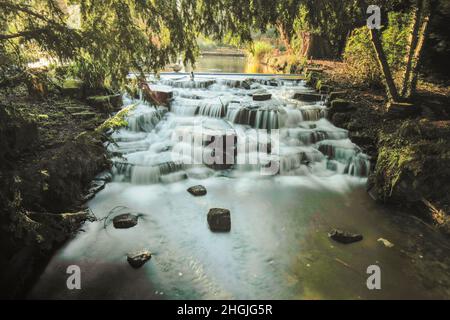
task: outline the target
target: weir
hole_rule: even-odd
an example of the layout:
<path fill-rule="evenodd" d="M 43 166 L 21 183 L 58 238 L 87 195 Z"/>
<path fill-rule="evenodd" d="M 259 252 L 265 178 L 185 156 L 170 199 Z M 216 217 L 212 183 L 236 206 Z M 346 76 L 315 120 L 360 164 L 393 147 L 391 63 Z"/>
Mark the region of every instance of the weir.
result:
<path fill-rule="evenodd" d="M 196 74 L 194 81 L 184 74 L 162 74 L 160 80 L 149 76 L 147 80 L 150 88 L 161 88 L 172 97 L 167 107 L 155 107 L 125 95 L 124 100 L 129 103 L 139 103 L 137 107 L 127 115 L 128 127 L 120 130 L 113 135 L 116 143 L 110 145 L 110 150 L 122 156 L 115 161 L 115 178 L 139 184 L 162 182 L 162 176 L 181 171 L 176 177 L 183 177 L 186 169 L 203 165 L 218 171 L 223 170 L 256 171 L 261 170 L 273 162 L 278 163 L 277 175 L 316 174 L 321 176 L 340 174 L 365 177 L 370 173 L 370 163 L 368 157 L 362 154 L 359 148 L 350 141 L 346 130 L 334 126 L 326 119 L 327 109 L 323 101 L 315 102 L 293 100 L 297 92 L 309 92 L 300 77 L 290 77 L 231 74 Z M 265 101 L 254 101 L 253 94 L 269 96 Z M 277 142 L 267 138 L 273 130 L 277 130 Z M 265 141 L 254 140 L 255 130 L 262 132 L 257 137 L 265 136 Z M 231 137 L 232 143 L 214 141 L 219 139 L 226 140 Z"/>

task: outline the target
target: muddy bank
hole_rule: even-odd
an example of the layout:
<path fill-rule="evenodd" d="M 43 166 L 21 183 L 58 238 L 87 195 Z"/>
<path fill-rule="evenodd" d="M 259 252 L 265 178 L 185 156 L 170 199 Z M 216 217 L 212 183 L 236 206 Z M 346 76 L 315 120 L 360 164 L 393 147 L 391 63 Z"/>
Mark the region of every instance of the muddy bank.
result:
<path fill-rule="evenodd" d="M 312 68 L 307 77 L 308 84 L 319 92 L 328 96 L 328 118 L 337 126 L 347 129 L 351 140 L 362 148 L 371 158 L 372 172 L 368 180 L 367 190 L 374 199 L 383 203 L 400 208 L 406 212 L 420 216 L 425 221 L 450 236 L 450 195 L 448 191 L 448 182 L 450 178 L 450 170 L 448 165 L 450 158 L 450 93 L 448 87 L 422 83 L 419 89 L 419 94 L 411 107 L 399 110 L 393 109 L 388 110 L 386 106 L 387 102 L 383 90 L 357 88 L 347 82 L 329 67 Z"/>
<path fill-rule="evenodd" d="M 94 130 L 109 116 L 99 104 L 90 103 L 57 93 L 51 94 L 45 99 L 30 98 L 25 87 L 17 87 L 0 93 L 0 178 L 2 182 L 0 189 L 0 253 L 0 297 L 5 298 L 13 298 L 22 297 L 25 291 L 56 249 L 77 231 L 79 227 L 90 216 L 84 207 L 90 183 L 98 173 L 108 168 L 109 164 L 103 144 L 104 137 Z"/>

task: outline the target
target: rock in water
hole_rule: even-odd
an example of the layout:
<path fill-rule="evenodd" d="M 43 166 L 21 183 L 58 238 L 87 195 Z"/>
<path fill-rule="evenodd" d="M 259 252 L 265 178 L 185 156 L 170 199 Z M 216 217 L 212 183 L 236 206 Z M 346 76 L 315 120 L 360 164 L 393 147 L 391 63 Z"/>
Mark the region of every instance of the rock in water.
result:
<path fill-rule="evenodd" d="M 195 185 L 197 186 L 193 186 L 187 189 L 188 192 L 195 196 L 202 196 L 207 194 L 207 191 L 205 187 L 201 185 Z"/>
<path fill-rule="evenodd" d="M 122 214 L 113 218 L 113 224 L 115 228 L 120 229 L 124 229 L 134 227 L 138 222 L 138 216 L 131 214 Z"/>
<path fill-rule="evenodd" d="M 385 247 L 390 248 L 394 247 L 394 244 L 389 241 L 388 240 L 383 238 L 380 238 L 376 241 L 382 243 Z"/>
<path fill-rule="evenodd" d="M 320 94 L 304 92 L 298 92 L 294 94 L 293 99 L 301 101 L 310 102 L 317 102 L 322 100 L 322 96 Z"/>
<path fill-rule="evenodd" d="M 253 94 L 253 100 L 256 101 L 266 101 L 271 99 L 272 95 L 269 93 L 257 93 Z"/>
<path fill-rule="evenodd" d="M 361 234 L 355 234 L 340 230 L 336 229 L 333 229 L 328 235 L 330 238 L 336 241 L 341 243 L 348 244 L 360 241 L 364 238 Z"/>
<path fill-rule="evenodd" d="M 209 225 L 210 230 L 214 232 L 229 232 L 231 229 L 231 222 L 230 211 L 227 209 L 215 208 L 211 208 L 213 209 L 210 209 L 207 216 L 207 220 Z"/>
<path fill-rule="evenodd" d="M 139 268 L 144 265 L 147 261 L 151 259 L 151 253 L 147 250 L 136 251 L 138 252 L 129 253 L 127 256 L 127 260 L 130 265 L 134 268 Z"/>

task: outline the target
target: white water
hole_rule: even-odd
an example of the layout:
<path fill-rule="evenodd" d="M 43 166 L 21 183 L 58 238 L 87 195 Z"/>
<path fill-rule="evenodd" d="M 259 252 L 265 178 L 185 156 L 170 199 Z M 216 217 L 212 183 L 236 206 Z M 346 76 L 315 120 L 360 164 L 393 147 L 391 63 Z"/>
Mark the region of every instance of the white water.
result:
<path fill-rule="evenodd" d="M 348 138 L 347 131 L 335 127 L 325 119 L 326 109 L 322 103 L 309 104 L 291 99 L 294 92 L 307 90 L 301 83 L 286 81 L 270 81 L 261 78 L 253 82 L 250 89 L 242 88 L 244 77 L 216 77 L 212 78 L 182 79 L 163 79 L 161 84 L 175 88 L 170 110 L 156 109 L 141 102 L 128 117 L 129 127 L 116 132 L 112 136 L 116 143 L 109 146 L 109 150 L 115 153 L 112 182 L 88 204 L 96 217 L 108 220 L 90 223 L 54 257 L 30 295 L 39 298 L 215 299 L 220 298 L 260 299 L 335 298 L 413 298 L 448 297 L 448 271 L 437 264 L 443 257 L 442 252 L 427 255 L 423 260 L 427 265 L 416 265 L 425 248 L 435 248 L 433 239 L 421 225 L 416 225 L 408 218 L 395 216 L 374 204 L 363 190 L 369 168 L 369 160 Z M 215 170 L 201 163 L 212 151 L 204 145 L 193 147 L 191 143 L 198 135 L 206 139 L 227 135 L 237 140 L 233 146 L 237 151 L 236 158 L 249 160 L 224 170 Z M 232 228 L 231 233 L 221 234 L 209 232 L 205 216 L 211 207 L 229 208 L 231 212 Z M 348 246 L 338 244 L 328 239 L 327 233 L 334 226 L 365 234 L 362 242 Z M 114 213 L 137 212 L 144 214 L 136 227 L 125 230 L 114 229 L 109 214 L 115 207 Z M 367 265 L 381 264 L 383 272 L 383 290 L 379 292 L 369 291 L 365 285 Z M 132 269 L 125 260 L 126 253 L 145 247 L 154 253 L 153 258 L 139 270 Z M 80 265 L 82 272 L 82 290 L 67 291 L 65 269 L 72 264 Z M 209 192 L 206 196 L 197 198 L 186 192 L 187 187 L 203 184 Z M 278 175 L 261 175 L 261 170 L 269 160 L 279 163 Z M 272 100 L 255 103 L 249 94 L 262 91 L 272 93 Z M 376 240 L 383 237 L 396 244 L 394 248 L 385 248 Z M 265 138 L 270 135 L 279 128 L 279 141 L 269 141 Z M 409 238 L 420 236 L 429 240 L 411 245 Z M 436 284 L 433 290 L 426 287 L 430 280 L 438 282 L 438 278 L 445 282 Z M 253 129 L 273 129 L 258 135 Z M 423 266 L 433 265 L 433 273 Z M 127 103 L 138 102 L 125 99 Z"/>

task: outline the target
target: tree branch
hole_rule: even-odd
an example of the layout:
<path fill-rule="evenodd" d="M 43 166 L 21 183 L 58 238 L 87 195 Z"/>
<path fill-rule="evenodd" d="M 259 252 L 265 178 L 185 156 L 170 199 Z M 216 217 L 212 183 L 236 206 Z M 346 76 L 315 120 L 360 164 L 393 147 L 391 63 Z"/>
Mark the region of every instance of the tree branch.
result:
<path fill-rule="evenodd" d="M 25 6 L 14 4 L 4 1 L 0 1 L 0 8 L 5 8 L 10 10 L 11 11 L 18 11 L 22 12 L 46 22 L 49 24 L 54 25 L 59 27 L 63 26 L 59 23 L 53 20 L 49 19 L 43 15 L 39 13 L 33 11 L 27 7 Z"/>
<path fill-rule="evenodd" d="M 0 41 L 12 39 L 20 37 L 24 37 L 28 38 L 38 34 L 43 33 L 49 30 L 49 28 L 39 28 L 39 29 L 24 31 L 13 34 L 0 34 Z"/>

